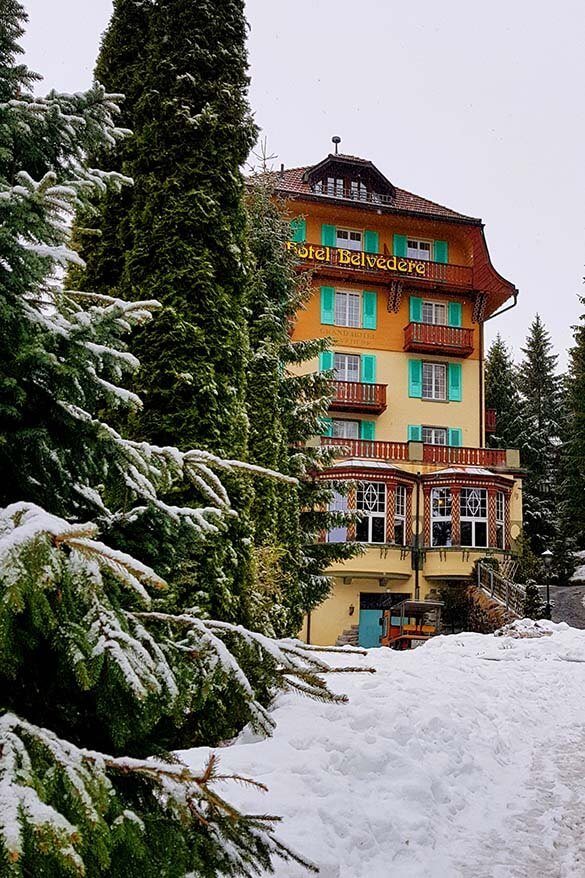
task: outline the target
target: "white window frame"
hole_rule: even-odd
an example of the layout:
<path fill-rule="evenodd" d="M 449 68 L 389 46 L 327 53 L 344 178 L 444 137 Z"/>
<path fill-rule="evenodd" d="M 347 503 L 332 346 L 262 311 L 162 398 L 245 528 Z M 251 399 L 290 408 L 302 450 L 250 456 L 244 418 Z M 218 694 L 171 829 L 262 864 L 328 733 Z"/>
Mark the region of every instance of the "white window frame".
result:
<path fill-rule="evenodd" d="M 366 201 L 368 196 L 368 192 L 366 186 L 362 181 L 352 180 L 350 182 L 350 196 L 352 200 Z"/>
<path fill-rule="evenodd" d="M 440 302 L 429 300 L 423 300 L 422 305 L 422 321 L 424 324 L 435 325 L 440 325 L 444 326 L 448 324 L 448 307 L 446 302 Z M 425 309 L 428 313 L 429 308 L 431 312 L 429 320 L 425 315 Z"/>
<path fill-rule="evenodd" d="M 360 373 L 361 369 L 361 358 L 359 354 L 351 354 L 339 352 L 334 352 L 334 369 L 335 379 L 339 381 L 350 382 L 359 382 L 361 377 Z M 352 368 L 348 368 L 351 363 Z"/>
<path fill-rule="evenodd" d="M 350 250 L 356 252 L 362 252 L 363 248 L 363 231 L 361 230 L 343 227 L 336 227 L 336 247 Z M 340 231 L 344 235 L 348 237 L 340 237 Z"/>
<path fill-rule="evenodd" d="M 385 482 L 368 481 L 366 482 L 358 482 L 356 488 L 356 509 L 360 513 L 361 519 L 360 524 L 367 520 L 367 539 L 359 542 L 378 545 L 386 542 L 387 489 Z M 373 534 L 373 526 L 374 520 L 382 520 L 383 524 L 383 539 L 374 541 L 372 538 Z M 375 509 L 367 508 L 373 504 L 371 496 L 374 491 L 376 495 L 374 502 L 376 507 Z M 361 503 L 364 508 L 359 508 Z"/>
<path fill-rule="evenodd" d="M 495 516 L 496 526 L 496 548 L 505 549 L 506 541 L 506 496 L 504 491 L 496 491 L 496 512 Z"/>
<path fill-rule="evenodd" d="M 432 257 L 433 241 L 425 239 L 415 239 L 407 237 L 407 247 L 406 256 L 409 258 L 427 261 L 432 261 Z M 425 247 L 421 250 L 420 245 L 424 243 Z M 428 249 L 427 251 L 426 245 L 428 245 Z"/>
<path fill-rule="evenodd" d="M 448 381 L 448 369 L 446 364 L 427 361 L 423 361 L 422 366 L 422 399 L 438 401 L 447 401 L 448 395 L 447 387 Z M 431 386 L 431 394 L 425 394 L 425 384 L 429 385 L 425 380 L 425 371 L 430 368 L 432 371 Z M 443 391 L 442 395 L 439 393 L 441 382 L 437 377 L 441 372 L 444 376 L 442 383 L 443 387 Z"/>
<path fill-rule="evenodd" d="M 333 494 L 329 504 L 329 512 L 348 512 L 348 499 L 347 495 L 343 495 L 334 489 Z M 325 541 L 334 543 L 347 542 L 348 538 L 348 529 L 347 525 L 342 525 L 331 528 L 327 533 Z"/>
<path fill-rule="evenodd" d="M 362 318 L 362 297 L 360 292 L 352 290 L 335 289 L 334 314 L 334 325 L 355 328 L 361 328 Z M 339 320 L 339 314 L 343 311 L 343 319 L 345 322 Z M 345 296 L 345 304 L 341 307 L 341 298 Z M 355 307 L 357 298 L 357 310 Z"/>
<path fill-rule="evenodd" d="M 460 523 L 471 523 L 471 531 L 472 535 L 470 544 L 463 543 L 462 535 L 460 541 L 462 546 L 473 548 L 487 548 L 489 544 L 488 500 L 487 488 L 474 487 L 470 487 L 461 488 L 460 499 Z M 483 514 L 474 514 L 464 510 L 464 494 L 468 493 L 472 494 L 476 492 L 481 505 L 480 512 L 483 507 Z M 477 524 L 485 525 L 485 543 L 478 543 L 476 535 L 476 528 Z"/>
<path fill-rule="evenodd" d="M 394 517 L 395 529 L 397 522 L 402 524 L 403 528 L 403 538 L 401 542 L 395 540 L 397 545 L 407 545 L 406 517 L 407 503 L 407 490 L 405 485 L 397 485 L 395 491 L 395 510 Z"/>
<path fill-rule="evenodd" d="M 431 489 L 430 505 L 431 511 L 431 546 L 451 547 L 452 543 L 452 529 L 451 535 L 446 543 L 436 543 L 434 536 L 434 523 L 448 523 L 452 526 L 452 495 L 451 488 L 447 487 L 441 487 Z"/>
<path fill-rule="evenodd" d="M 331 421 L 332 438 L 353 439 L 359 439 L 360 421 L 355 419 L 343 418 L 332 418 Z M 354 433 L 355 431 L 355 435 L 350 435 Z"/>
<path fill-rule="evenodd" d="M 344 193 L 344 178 L 328 177 L 326 179 L 326 191 L 327 195 L 335 197 L 343 197 Z"/>
<path fill-rule="evenodd" d="M 424 444 L 428 444 L 446 446 L 448 445 L 448 428 L 436 426 L 428 426 L 422 425 L 422 440 Z M 443 441 L 439 441 L 441 437 L 445 440 Z"/>

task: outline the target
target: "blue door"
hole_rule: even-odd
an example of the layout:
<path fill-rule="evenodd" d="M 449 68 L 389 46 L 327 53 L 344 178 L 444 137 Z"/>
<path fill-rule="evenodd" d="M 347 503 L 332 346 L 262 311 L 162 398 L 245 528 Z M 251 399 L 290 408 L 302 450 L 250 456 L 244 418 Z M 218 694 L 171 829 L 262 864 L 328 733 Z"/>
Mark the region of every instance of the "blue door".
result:
<path fill-rule="evenodd" d="M 382 609 L 360 609 L 359 622 L 359 645 L 364 648 L 377 647 L 380 645 L 380 639 L 382 628 L 380 624 L 382 613 Z"/>

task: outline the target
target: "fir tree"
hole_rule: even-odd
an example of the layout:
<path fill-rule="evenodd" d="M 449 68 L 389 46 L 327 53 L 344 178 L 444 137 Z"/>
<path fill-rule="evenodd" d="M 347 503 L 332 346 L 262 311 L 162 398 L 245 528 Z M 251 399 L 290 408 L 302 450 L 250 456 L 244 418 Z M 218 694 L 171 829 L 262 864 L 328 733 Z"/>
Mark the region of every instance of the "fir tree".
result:
<path fill-rule="evenodd" d="M 327 347 L 331 340 L 325 339 L 292 343 L 290 338 L 294 319 L 312 293 L 309 276 L 295 271 L 295 256 L 285 247 L 290 235 L 290 225 L 282 206 L 275 197 L 272 176 L 267 172 L 265 158 L 261 172 L 250 179 L 247 198 L 248 234 L 252 265 L 248 304 L 251 355 L 247 371 L 247 405 L 250 424 L 249 459 L 253 462 L 297 477 L 300 483 L 296 486 L 266 481 L 256 486 L 252 515 L 255 526 L 255 543 L 262 551 L 259 557 L 272 560 L 274 574 L 280 577 L 280 598 L 268 603 L 273 627 L 281 633 L 295 634 L 300 628 L 303 613 L 311 610 L 327 596 L 331 584 L 323 571 L 332 561 L 349 557 L 359 551 L 354 543 L 318 543 L 320 535 L 342 519 L 343 515 L 327 512 L 332 496 L 332 483 L 317 480 L 319 473 L 333 458 L 328 451 L 310 442 L 319 433 L 331 396 L 330 375 L 325 373 L 299 374 L 300 369 Z"/>
<path fill-rule="evenodd" d="M 524 615 L 528 618 L 536 620 L 544 618 L 545 606 L 539 587 L 533 579 L 527 579 L 525 588 Z"/>
<path fill-rule="evenodd" d="M 569 353 L 569 361 L 565 387 L 565 423 L 563 433 L 564 440 L 562 448 L 562 502 L 561 507 L 563 530 L 577 549 L 585 549 L 585 362 L 585 315 L 581 315 L 580 322 L 573 327 L 574 344 Z M 580 304 L 585 306 L 585 297 L 580 297 Z"/>
<path fill-rule="evenodd" d="M 558 476 L 559 448 L 561 439 L 560 410 L 560 379 L 556 372 L 558 358 L 552 351 L 550 336 L 537 314 L 530 328 L 518 373 L 521 391 L 521 414 L 522 428 L 519 435 L 522 465 L 527 469 L 527 475 L 524 481 L 524 529 L 533 550 L 538 556 L 553 543 L 558 531 Z"/>
<path fill-rule="evenodd" d="M 112 406 L 140 410 L 140 398 L 124 388 L 124 377 L 139 365 L 120 340 L 125 332 L 150 320 L 155 301 L 126 302 L 112 297 L 63 289 L 59 268 L 78 258 L 70 248 L 69 231 L 74 206 L 97 189 L 121 183 L 117 174 L 88 169 L 85 157 L 122 136 L 115 124 L 116 101 L 98 85 L 85 94 L 33 98 L 28 88 L 33 78 L 15 64 L 24 12 L 18 3 L 4 3 L 2 13 L 0 89 L 5 99 L 0 108 L 0 209 L 3 229 L 0 238 L 1 466 L 8 477 L 0 489 L 0 669 L 0 872 L 8 878 L 80 876 L 91 878 L 182 878 L 186 875 L 252 875 L 270 867 L 273 855 L 298 860 L 273 834 L 273 818 L 241 815 L 213 789 L 220 777 L 214 757 L 195 772 L 165 751 L 205 739 L 215 718 L 215 735 L 246 722 L 266 734 L 274 724 L 265 704 L 278 689 L 291 689 L 320 698 L 330 698 L 319 674 L 328 669 L 314 653 L 289 640 L 280 643 L 228 623 L 202 619 L 194 608 L 165 607 L 165 581 L 151 567 L 99 539 L 98 524 L 77 519 L 91 509 L 103 526 L 116 521 L 148 522 L 153 514 L 173 528 L 188 528 L 193 542 L 200 543 L 234 512 L 218 474 L 251 469 L 248 465 L 222 459 L 206 451 L 184 450 L 125 439 L 103 417 Z M 171 505 L 161 498 L 188 481 L 205 497 L 205 507 Z M 265 471 L 263 477 L 287 478 Z"/>
<path fill-rule="evenodd" d="M 489 444 L 493 447 L 517 448 L 521 426 L 520 411 L 520 398 L 518 377 L 509 348 L 498 333 L 488 352 L 485 363 L 485 384 L 486 408 L 495 410 L 497 419 L 496 432 L 487 437 Z"/>
<path fill-rule="evenodd" d="M 96 69 L 107 88 L 117 91 L 127 88 L 123 120 L 134 133 L 118 156 L 119 167 L 134 180 L 133 194 L 117 204 L 113 198 L 100 203 L 95 232 L 76 233 L 88 268 L 80 283 L 85 287 L 130 299 L 155 298 L 163 305 L 155 326 L 145 326 L 136 334 L 134 348 L 143 366 L 134 386 L 145 403 L 128 424 L 132 436 L 162 445 L 172 443 L 183 449 L 197 446 L 222 455 L 246 458 L 248 427 L 245 400 L 245 377 L 249 346 L 246 317 L 246 296 L 249 273 L 241 169 L 257 136 L 246 100 L 248 82 L 245 45 L 246 27 L 242 0 L 193 4 L 190 0 L 160 0 L 154 4 L 117 0 Z M 230 475 L 225 482 L 238 515 L 225 521 L 221 534 L 201 552 L 184 544 L 165 543 L 166 570 L 177 593 L 188 594 L 211 614 L 250 625 L 257 624 L 251 604 L 253 524 L 248 513 L 253 494 L 248 483 Z M 188 585 L 195 573 L 202 586 L 195 595 Z M 192 502 L 189 494 L 175 497 L 176 504 Z M 151 551 L 161 558 L 160 534 Z M 135 551 L 136 543 L 127 531 L 127 549 Z M 81 214 L 77 226 L 92 225 Z M 116 237 L 124 246 L 109 247 Z"/>

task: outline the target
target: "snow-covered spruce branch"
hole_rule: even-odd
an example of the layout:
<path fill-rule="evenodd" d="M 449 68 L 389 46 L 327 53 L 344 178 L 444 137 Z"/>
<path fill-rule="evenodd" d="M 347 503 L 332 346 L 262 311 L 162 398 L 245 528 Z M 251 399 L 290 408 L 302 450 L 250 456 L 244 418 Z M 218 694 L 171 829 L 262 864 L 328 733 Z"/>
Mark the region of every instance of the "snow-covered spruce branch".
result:
<path fill-rule="evenodd" d="M 275 725 L 272 715 L 256 700 L 253 687 L 225 640 L 235 639 L 256 650 L 260 664 L 267 661 L 271 662 L 278 678 L 278 685 L 284 690 L 294 690 L 319 700 L 344 704 L 348 698 L 344 695 L 337 695 L 329 690 L 320 675 L 332 672 L 340 673 L 370 671 L 359 667 L 332 668 L 324 661 L 316 656 L 314 649 L 306 649 L 301 642 L 289 639 L 279 641 L 237 625 L 218 621 L 202 620 L 191 613 L 173 614 L 161 612 L 140 611 L 127 613 L 129 617 L 140 620 L 146 625 L 150 623 L 159 623 L 170 629 L 184 629 L 185 637 L 177 642 L 172 635 L 170 641 L 175 648 L 200 658 L 204 650 L 211 656 L 212 667 L 220 666 L 228 677 L 233 678 L 248 698 L 254 728 L 266 735 L 271 735 Z"/>
<path fill-rule="evenodd" d="M 82 851 L 89 849 L 92 837 L 112 830 L 119 821 L 130 821 L 143 833 L 145 827 L 140 815 L 124 807 L 123 802 L 117 799 L 116 777 L 140 779 L 148 785 L 160 811 L 178 823 L 196 823 L 217 833 L 230 851 L 231 856 L 243 875 L 252 876 L 250 855 L 255 842 L 261 842 L 274 854 L 286 860 L 293 860 L 312 871 L 316 868 L 274 837 L 274 825 L 280 819 L 269 815 L 244 815 L 211 788 L 217 783 L 231 781 L 266 790 L 264 785 L 241 775 L 219 773 L 217 757 L 213 754 L 199 773 L 178 761 L 118 757 L 78 747 L 58 737 L 50 730 L 36 726 L 8 711 L 0 719 L 0 846 L 11 876 L 23 877 L 26 873 L 21 867 L 28 834 L 43 847 L 48 844 L 63 873 L 81 876 L 87 874 Z M 236 842 L 225 834 L 238 825 L 247 833 Z M 223 818 L 228 818 L 228 830 Z"/>

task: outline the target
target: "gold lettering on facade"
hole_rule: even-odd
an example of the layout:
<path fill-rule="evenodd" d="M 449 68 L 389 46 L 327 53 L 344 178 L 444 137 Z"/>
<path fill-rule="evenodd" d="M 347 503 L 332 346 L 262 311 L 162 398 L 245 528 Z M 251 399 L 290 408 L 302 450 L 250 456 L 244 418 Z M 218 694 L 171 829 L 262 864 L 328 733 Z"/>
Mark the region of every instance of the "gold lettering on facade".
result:
<path fill-rule="evenodd" d="M 427 277 L 429 263 L 424 261 L 386 256 L 382 254 L 370 254 L 360 251 L 352 251 L 344 248 L 310 245 L 287 241 L 287 250 L 294 252 L 300 260 L 309 260 L 336 266 L 350 266 L 354 268 L 362 268 L 366 270 L 375 270 L 387 272 L 397 272 L 404 275 L 414 275 L 420 277 Z"/>

